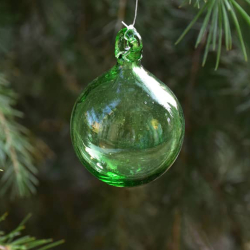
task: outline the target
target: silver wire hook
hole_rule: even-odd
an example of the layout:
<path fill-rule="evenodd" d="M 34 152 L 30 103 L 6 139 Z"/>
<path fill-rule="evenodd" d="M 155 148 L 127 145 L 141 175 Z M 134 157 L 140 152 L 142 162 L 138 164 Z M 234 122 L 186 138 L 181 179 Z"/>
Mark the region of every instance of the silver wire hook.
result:
<path fill-rule="evenodd" d="M 135 14 L 133 24 L 134 27 L 136 21 L 138 9 L 138 0 L 136 0 Z"/>
<path fill-rule="evenodd" d="M 138 9 L 138 4 L 139 0 L 136 0 L 135 13 L 135 14 L 132 26 L 134 27 L 137 17 Z M 128 26 L 123 20 L 122 23 L 125 27 L 129 27 Z"/>

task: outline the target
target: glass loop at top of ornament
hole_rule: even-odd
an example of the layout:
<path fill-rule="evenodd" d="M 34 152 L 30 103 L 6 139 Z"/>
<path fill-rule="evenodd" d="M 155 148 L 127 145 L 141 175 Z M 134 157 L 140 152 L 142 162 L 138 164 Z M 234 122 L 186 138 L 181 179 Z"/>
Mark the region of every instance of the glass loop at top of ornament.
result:
<path fill-rule="evenodd" d="M 115 56 L 120 64 L 122 64 L 125 62 L 137 62 L 141 60 L 142 58 L 142 53 L 143 47 L 142 40 L 140 35 L 134 27 L 133 25 L 129 25 L 129 26 L 124 28 L 119 31 L 116 38 L 115 51 Z"/>

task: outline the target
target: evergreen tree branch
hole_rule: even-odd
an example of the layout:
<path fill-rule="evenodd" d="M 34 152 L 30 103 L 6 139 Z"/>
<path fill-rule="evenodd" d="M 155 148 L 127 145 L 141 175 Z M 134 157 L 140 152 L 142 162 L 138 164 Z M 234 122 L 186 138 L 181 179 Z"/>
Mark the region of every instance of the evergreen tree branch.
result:
<path fill-rule="evenodd" d="M 14 120 L 23 114 L 12 107 L 16 104 L 16 94 L 10 89 L 9 84 L 1 74 L 0 76 L 0 128 L 2 132 L 0 136 L 0 165 L 2 170 L 4 171 L 1 177 L 1 185 L 0 194 L 4 194 L 10 191 L 11 197 L 19 196 L 23 197 L 32 193 L 35 193 L 36 189 L 35 186 L 39 183 L 35 175 L 37 171 L 33 164 L 33 157 L 34 149 L 28 139 L 28 131 Z"/>
<path fill-rule="evenodd" d="M 217 69 L 220 61 L 222 45 L 222 38 L 224 33 L 225 39 L 226 50 L 232 49 L 232 38 L 231 33 L 232 33 L 229 21 L 231 16 L 232 20 L 235 25 L 238 35 L 245 60 L 247 61 L 247 54 L 244 41 L 239 22 L 238 23 L 237 13 L 244 19 L 246 23 L 250 26 L 250 16 L 239 3 L 235 0 L 210 0 L 204 1 L 198 0 L 194 1 L 190 0 L 189 4 L 193 3 L 194 7 L 200 9 L 198 13 L 190 23 L 178 39 L 176 43 L 177 44 L 182 40 L 191 29 L 201 16 L 204 15 L 203 25 L 202 23 L 200 30 L 196 43 L 195 47 L 197 47 L 206 33 L 206 31 L 208 32 L 207 43 L 205 50 L 203 62 L 203 66 L 205 65 L 208 53 L 211 45 L 214 51 L 217 47 L 217 56 L 215 69 Z M 250 4 L 250 0 L 245 0 L 246 3 Z M 183 1 L 183 3 L 180 7 L 187 2 Z"/>
<path fill-rule="evenodd" d="M 18 226 L 18 227 L 11 232 L 7 234 L 5 234 L 2 232 L 0 232 L 0 250 L 25 250 L 32 249 L 41 250 L 50 249 L 55 247 L 64 243 L 64 240 L 62 240 L 55 242 L 54 243 L 52 239 L 38 240 L 36 238 L 29 236 L 21 236 L 21 231 L 25 229 L 25 224 L 30 217 L 30 215 L 28 215 Z M 4 220 L 8 214 L 4 214 L 1 218 L 0 216 L 0 222 Z"/>

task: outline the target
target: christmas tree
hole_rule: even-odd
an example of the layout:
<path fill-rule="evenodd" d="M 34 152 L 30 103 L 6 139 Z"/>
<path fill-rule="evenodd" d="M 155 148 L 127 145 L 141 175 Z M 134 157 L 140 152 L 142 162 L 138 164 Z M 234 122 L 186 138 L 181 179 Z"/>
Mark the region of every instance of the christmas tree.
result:
<path fill-rule="evenodd" d="M 134 1 L 120 0 L 25 1 L 3 0 L 1 4 L 0 27 L 0 66 L 1 71 L 0 100 L 1 127 L 0 145 L 1 177 L 0 192 L 4 193 L 0 200 L 0 215 L 8 211 L 10 215 L 4 226 L 10 232 L 30 211 L 34 216 L 27 225 L 27 232 L 44 239 L 49 235 L 56 239 L 66 238 L 66 242 L 57 249 L 107 249 L 136 250 L 159 249 L 178 250 L 207 249 L 248 250 L 250 245 L 249 223 L 250 203 L 249 189 L 250 139 L 250 108 L 249 63 L 245 60 L 250 50 L 249 16 L 250 10 L 249 0 L 223 0 L 191 1 L 174 1 L 158 0 L 140 1 L 136 26 L 144 41 L 143 65 L 171 88 L 178 98 L 183 108 L 186 122 L 186 133 L 183 148 L 177 161 L 167 173 L 154 182 L 138 188 L 128 189 L 111 187 L 98 181 L 83 168 L 74 154 L 70 140 L 69 127 L 70 114 L 76 98 L 88 83 L 115 64 L 114 49 L 115 36 L 122 26 L 121 21 L 128 23 L 134 19 Z M 14 151 L 21 171 L 15 172 L 16 161 Z M 18 197 L 33 193 L 37 194 L 23 199 Z M 25 115 L 20 120 L 20 112 Z"/>

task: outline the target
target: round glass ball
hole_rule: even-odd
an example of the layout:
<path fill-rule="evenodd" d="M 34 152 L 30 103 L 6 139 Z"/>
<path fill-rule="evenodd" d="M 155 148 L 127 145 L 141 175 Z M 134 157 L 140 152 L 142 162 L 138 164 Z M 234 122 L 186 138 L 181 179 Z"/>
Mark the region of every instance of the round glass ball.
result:
<path fill-rule="evenodd" d="M 180 151 L 183 142 L 185 126 L 184 118 L 181 106 L 172 91 L 163 83 L 150 73 L 144 69 L 140 62 L 142 46 L 137 46 L 140 39 L 136 33 L 134 37 L 129 34 L 128 44 L 130 49 L 126 50 L 131 53 L 120 53 L 119 47 L 123 47 L 123 43 L 126 30 L 124 28 L 117 41 L 118 50 L 115 51 L 119 62 L 112 69 L 89 84 L 76 101 L 72 114 L 71 121 L 71 135 L 74 148 L 79 159 L 88 170 L 99 179 L 111 185 L 119 187 L 128 187 L 140 185 L 152 181 L 169 169 L 176 159 Z"/>

